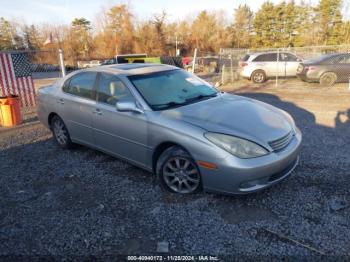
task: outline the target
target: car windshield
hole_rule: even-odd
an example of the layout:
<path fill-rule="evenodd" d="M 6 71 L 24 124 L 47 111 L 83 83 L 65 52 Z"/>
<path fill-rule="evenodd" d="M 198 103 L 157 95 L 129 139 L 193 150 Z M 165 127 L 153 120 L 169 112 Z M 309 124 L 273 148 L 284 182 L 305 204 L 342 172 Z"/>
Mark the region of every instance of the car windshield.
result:
<path fill-rule="evenodd" d="M 153 110 L 161 110 L 184 105 L 192 103 L 218 95 L 217 94 L 217 90 L 204 81 L 195 76 L 194 76 L 183 70 L 172 70 L 168 71 L 164 71 L 150 74 L 129 76 L 128 78 Z"/>

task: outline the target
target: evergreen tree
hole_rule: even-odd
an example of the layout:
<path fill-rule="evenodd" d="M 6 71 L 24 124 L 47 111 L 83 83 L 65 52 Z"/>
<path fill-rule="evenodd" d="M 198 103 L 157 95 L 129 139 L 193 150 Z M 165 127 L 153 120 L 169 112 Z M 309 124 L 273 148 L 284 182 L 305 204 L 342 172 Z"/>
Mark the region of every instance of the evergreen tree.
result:
<path fill-rule="evenodd" d="M 284 33 L 285 35 L 283 44 L 285 45 L 283 46 L 292 46 L 290 47 L 296 46 L 296 40 L 295 36 L 299 34 L 298 29 L 299 22 L 301 22 L 298 16 L 298 12 L 297 7 L 295 4 L 294 0 L 293 0 L 289 2 L 289 3 L 285 5 L 284 24 Z"/>
<path fill-rule="evenodd" d="M 204 51 L 211 52 L 215 51 L 214 42 L 220 40 L 216 38 L 216 37 L 219 30 L 217 24 L 215 17 L 206 11 L 201 11 L 197 17 L 194 21 L 191 27 L 191 35 L 192 43 L 193 47 L 199 48 L 199 49 Z"/>
<path fill-rule="evenodd" d="M 154 34 L 156 38 L 155 40 L 153 54 L 158 55 L 164 55 L 166 52 L 166 35 L 165 28 L 166 14 L 164 11 L 160 14 L 156 14 L 151 22 L 153 25 L 155 30 L 155 34 Z"/>
<path fill-rule="evenodd" d="M 242 48 L 249 47 L 250 45 L 251 36 L 250 35 L 252 31 L 253 15 L 253 13 L 247 4 L 243 5 L 239 5 L 239 7 L 235 9 L 234 14 L 234 22 L 232 26 L 230 27 L 231 31 L 232 39 L 232 45 L 238 48 Z"/>
<path fill-rule="evenodd" d="M 342 25 L 341 4 L 341 0 L 321 0 L 317 8 L 317 11 L 319 18 L 320 36 L 322 44 L 339 44 L 341 41 L 341 31 Z"/>
<path fill-rule="evenodd" d="M 263 3 L 261 7 L 257 12 L 253 21 L 254 29 L 256 34 L 254 39 L 254 43 L 256 47 L 277 47 L 279 41 L 277 41 L 278 36 L 276 30 L 276 10 L 272 2 L 267 1 Z"/>
<path fill-rule="evenodd" d="M 0 50 L 8 50 L 19 49 L 23 47 L 22 40 L 19 36 L 16 31 L 16 28 L 8 21 L 1 17 L 0 20 Z"/>
<path fill-rule="evenodd" d="M 90 21 L 84 18 L 75 18 L 72 22 L 71 30 L 72 38 L 73 50 L 78 57 L 86 58 L 91 50 L 92 46 L 92 42 L 90 30 L 91 30 Z"/>
<path fill-rule="evenodd" d="M 115 53 L 118 54 L 132 53 L 134 49 L 134 26 L 132 22 L 132 15 L 129 10 L 128 6 L 124 4 L 120 4 L 112 7 L 107 14 L 108 19 L 107 24 L 108 22 L 108 30 L 112 30 L 114 37 L 115 49 Z"/>

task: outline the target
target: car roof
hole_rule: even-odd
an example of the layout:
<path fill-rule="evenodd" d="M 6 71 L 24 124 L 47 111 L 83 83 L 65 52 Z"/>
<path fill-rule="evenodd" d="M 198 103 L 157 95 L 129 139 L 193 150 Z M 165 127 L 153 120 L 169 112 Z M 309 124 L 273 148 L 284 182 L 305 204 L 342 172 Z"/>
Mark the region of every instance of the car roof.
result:
<path fill-rule="evenodd" d="M 169 65 L 162 64 L 142 63 L 126 63 L 122 64 L 103 65 L 95 67 L 94 67 L 87 69 L 80 70 L 81 72 L 85 71 L 106 72 L 116 74 L 120 74 L 129 76 L 134 75 L 147 74 L 157 72 L 167 71 L 171 70 L 178 69 L 177 67 Z"/>
<path fill-rule="evenodd" d="M 311 58 L 305 61 L 308 64 L 316 64 L 321 63 L 327 60 L 331 59 L 335 57 L 347 55 L 349 55 L 350 53 L 327 53 L 329 54 L 325 54 Z"/>
<path fill-rule="evenodd" d="M 327 57 L 330 58 L 328 57 L 333 57 L 345 55 L 347 55 L 350 53 L 330 53 L 326 54 L 320 55 L 325 58 Z"/>
<path fill-rule="evenodd" d="M 267 51 L 265 52 L 255 52 L 247 53 L 247 55 L 256 56 L 267 54 L 274 54 L 279 53 L 276 51 Z M 288 53 L 293 54 L 292 52 L 288 51 L 279 51 L 280 54 L 281 53 Z"/>

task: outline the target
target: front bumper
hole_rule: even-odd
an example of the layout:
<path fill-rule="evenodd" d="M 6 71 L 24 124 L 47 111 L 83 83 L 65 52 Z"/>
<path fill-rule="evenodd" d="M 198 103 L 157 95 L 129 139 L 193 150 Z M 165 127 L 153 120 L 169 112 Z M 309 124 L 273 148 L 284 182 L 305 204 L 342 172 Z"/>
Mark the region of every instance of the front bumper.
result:
<path fill-rule="evenodd" d="M 211 170 L 200 167 L 200 169 L 202 176 L 203 187 L 205 191 L 225 193 L 226 194 L 245 194 L 259 191 L 275 184 L 283 180 L 289 176 L 298 164 L 301 141 L 302 141 L 302 136 L 299 130 L 298 130 L 289 145 L 281 151 L 277 152 L 272 152 L 265 156 L 251 159 L 239 159 L 231 155 L 217 163 L 218 168 L 214 170 Z"/>

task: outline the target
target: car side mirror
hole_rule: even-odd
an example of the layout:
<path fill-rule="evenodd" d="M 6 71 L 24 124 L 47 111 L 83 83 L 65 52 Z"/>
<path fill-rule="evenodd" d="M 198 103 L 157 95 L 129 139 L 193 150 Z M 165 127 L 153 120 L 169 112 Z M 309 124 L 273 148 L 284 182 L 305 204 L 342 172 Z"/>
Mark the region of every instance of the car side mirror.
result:
<path fill-rule="evenodd" d="M 135 101 L 130 100 L 128 101 L 119 101 L 116 103 L 116 107 L 117 111 L 122 112 L 130 112 L 139 113 L 139 114 L 143 113 L 143 110 L 138 107 L 135 102 Z"/>

